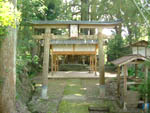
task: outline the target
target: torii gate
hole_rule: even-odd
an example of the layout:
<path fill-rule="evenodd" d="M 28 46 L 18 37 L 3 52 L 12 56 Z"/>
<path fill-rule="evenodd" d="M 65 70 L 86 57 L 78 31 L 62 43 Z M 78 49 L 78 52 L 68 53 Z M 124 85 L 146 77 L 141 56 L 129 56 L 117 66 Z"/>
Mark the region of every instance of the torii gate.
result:
<path fill-rule="evenodd" d="M 43 66 L 43 74 L 42 72 L 43 77 L 43 81 L 42 96 L 43 99 L 46 99 L 47 97 L 48 79 L 49 65 L 50 43 L 51 45 L 50 40 L 55 39 L 59 39 L 64 40 L 72 38 L 81 39 L 88 40 L 86 39 L 98 40 L 98 44 L 99 62 L 99 71 L 100 75 L 99 79 L 100 87 L 100 96 L 104 96 L 105 94 L 105 79 L 104 62 L 104 57 L 103 42 L 104 38 L 102 34 L 103 27 L 104 28 L 113 28 L 120 25 L 122 21 L 121 20 L 117 20 L 117 21 L 102 22 L 98 21 L 33 21 L 30 23 L 33 27 L 35 29 L 44 29 L 45 31 L 45 33 L 40 35 L 34 35 L 33 37 L 36 39 L 44 39 L 44 49 Z M 64 28 L 69 29 L 69 34 L 64 36 L 60 36 L 51 34 L 51 29 L 53 28 L 57 28 L 59 29 Z M 80 35 L 79 32 L 80 29 L 84 29 L 86 28 L 92 28 L 97 29 L 98 33 L 95 35 L 90 35 L 84 36 L 86 35 Z M 50 59 L 53 60 L 53 59 L 54 58 Z M 51 56 L 53 56 L 52 54 Z M 51 62 L 53 62 L 52 60 Z"/>

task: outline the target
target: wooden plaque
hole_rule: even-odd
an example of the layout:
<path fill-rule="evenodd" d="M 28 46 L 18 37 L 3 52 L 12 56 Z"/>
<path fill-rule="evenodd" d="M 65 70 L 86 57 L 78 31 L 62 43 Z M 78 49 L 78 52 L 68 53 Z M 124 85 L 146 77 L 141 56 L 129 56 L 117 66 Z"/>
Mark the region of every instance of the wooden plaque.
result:
<path fill-rule="evenodd" d="M 70 36 L 71 38 L 78 37 L 78 25 L 70 25 Z"/>

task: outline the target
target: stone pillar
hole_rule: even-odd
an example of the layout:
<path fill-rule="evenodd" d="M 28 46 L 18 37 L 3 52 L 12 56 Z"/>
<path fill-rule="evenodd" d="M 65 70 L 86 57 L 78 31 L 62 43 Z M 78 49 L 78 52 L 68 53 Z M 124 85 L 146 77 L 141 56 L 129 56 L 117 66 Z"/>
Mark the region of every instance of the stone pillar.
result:
<path fill-rule="evenodd" d="M 48 86 L 48 80 L 49 66 L 49 58 L 50 44 L 50 37 L 51 29 L 47 28 L 45 34 L 43 35 L 44 37 L 44 49 L 43 64 L 43 73 L 42 74 L 43 78 L 42 93 L 41 97 L 42 95 L 42 99 L 47 99 L 48 98 L 47 94 Z"/>
<path fill-rule="evenodd" d="M 98 34 L 98 45 L 99 59 L 99 75 L 100 73 L 99 77 L 100 76 L 99 80 L 100 86 L 100 96 L 103 97 L 105 96 L 105 78 L 104 65 L 104 61 L 105 63 L 104 59 L 105 61 L 104 57 L 103 42 L 102 29 L 99 29 Z"/>

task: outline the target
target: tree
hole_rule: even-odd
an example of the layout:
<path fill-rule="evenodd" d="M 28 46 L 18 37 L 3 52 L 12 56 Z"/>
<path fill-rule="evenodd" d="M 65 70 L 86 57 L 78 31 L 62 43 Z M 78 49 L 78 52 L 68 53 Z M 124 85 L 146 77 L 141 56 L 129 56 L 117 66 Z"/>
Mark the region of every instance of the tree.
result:
<path fill-rule="evenodd" d="M 16 104 L 15 106 L 16 87 L 16 46 L 17 32 L 15 27 L 16 21 L 15 12 L 16 10 L 17 0 L 9 0 L 9 3 L 7 4 L 11 4 L 11 7 L 8 8 L 10 8 L 13 15 L 9 17 L 13 18 L 11 22 L 13 22 L 13 26 L 6 21 L 6 24 L 2 23 L 1 25 L 4 25 L 8 31 L 8 32 L 5 37 L 1 42 L 0 53 L 0 81 L 0 112 L 3 113 L 14 113 L 16 112 L 15 108 Z M 9 13 L 10 9 L 9 11 L 5 11 L 6 15 L 9 15 L 10 11 Z M 3 1 L 1 1 L 0 4 L 3 4 Z M 2 19 L 7 19 L 6 17 Z M 3 6 L 1 5 L 0 5 L 1 7 Z"/>

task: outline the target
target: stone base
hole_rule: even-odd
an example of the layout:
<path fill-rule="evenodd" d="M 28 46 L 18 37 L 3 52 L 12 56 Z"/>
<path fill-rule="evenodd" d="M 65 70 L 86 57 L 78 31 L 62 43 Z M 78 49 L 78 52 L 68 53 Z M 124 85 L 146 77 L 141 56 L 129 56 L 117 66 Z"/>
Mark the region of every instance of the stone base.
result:
<path fill-rule="evenodd" d="M 41 99 L 48 99 L 47 93 L 48 87 L 49 86 L 43 85 L 42 88 Z"/>
<path fill-rule="evenodd" d="M 101 85 L 99 86 L 100 90 L 100 96 L 101 98 L 105 97 L 105 85 Z"/>

